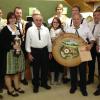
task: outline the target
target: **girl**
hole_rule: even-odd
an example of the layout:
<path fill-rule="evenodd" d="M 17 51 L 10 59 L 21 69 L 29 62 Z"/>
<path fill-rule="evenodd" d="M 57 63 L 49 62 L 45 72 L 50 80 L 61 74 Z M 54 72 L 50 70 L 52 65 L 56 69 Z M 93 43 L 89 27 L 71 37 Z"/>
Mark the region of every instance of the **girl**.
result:
<path fill-rule="evenodd" d="M 54 84 L 56 81 L 59 85 L 62 81 L 63 71 L 63 67 L 59 64 L 52 58 L 51 61 L 51 69 L 50 67 L 51 75 L 51 84 Z M 64 31 L 63 30 L 61 22 L 59 18 L 58 17 L 54 17 L 53 22 L 52 20 L 50 32 L 52 43 L 54 42 L 56 38 L 63 34 Z"/>

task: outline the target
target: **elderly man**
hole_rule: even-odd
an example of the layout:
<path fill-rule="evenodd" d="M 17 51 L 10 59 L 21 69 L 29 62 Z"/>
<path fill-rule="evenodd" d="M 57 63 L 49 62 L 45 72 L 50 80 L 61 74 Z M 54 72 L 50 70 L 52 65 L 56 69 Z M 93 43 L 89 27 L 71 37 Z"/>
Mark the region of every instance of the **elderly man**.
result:
<path fill-rule="evenodd" d="M 40 11 L 38 9 L 34 9 L 36 10 L 33 10 L 32 17 L 32 21 L 28 21 L 30 22 L 26 23 L 25 28 L 25 34 L 27 32 L 28 28 L 32 26 L 34 24 L 33 20 L 34 22 L 33 17 L 34 19 L 34 15 L 36 15 L 40 14 Z"/>
<path fill-rule="evenodd" d="M 80 14 L 81 9 L 80 9 L 80 6 L 77 5 L 73 5 L 73 7 L 72 7 L 72 16 L 76 15 L 76 14 Z M 66 20 L 66 27 L 65 27 L 65 30 L 69 27 L 73 26 L 73 21 L 72 21 L 72 17 Z M 83 18 L 83 17 L 81 18 L 81 24 L 87 25 L 87 22 L 86 19 Z M 82 16 L 82 15 L 81 15 Z"/>
<path fill-rule="evenodd" d="M 48 28 L 47 28 L 42 24 L 43 22 L 43 18 L 40 14 L 36 14 L 33 19 L 34 21 L 34 25 L 27 30 L 26 37 L 26 52 L 27 50 L 29 60 L 32 62 L 33 72 L 33 77 L 34 75 L 33 82 L 34 87 L 33 92 L 36 93 L 39 91 L 40 80 L 39 77 L 40 68 L 41 70 L 41 86 L 45 88 L 46 89 L 51 89 L 51 87 L 47 84 L 48 76 L 48 65 L 47 67 L 48 62 L 48 58 L 51 58 L 51 54 L 52 46 L 50 37 Z"/>
<path fill-rule="evenodd" d="M 26 35 L 28 28 L 29 28 L 34 25 L 34 20 L 33 19 L 35 15 L 39 15 L 40 13 L 41 12 L 37 9 L 33 10 L 32 16 L 32 20 L 30 22 L 29 20 L 27 24 L 26 22 L 25 29 L 25 37 L 26 39 Z M 32 81 L 33 83 L 33 70 L 31 64 L 32 63 L 28 63 L 30 64 L 31 75 Z"/>
<path fill-rule="evenodd" d="M 80 14 L 75 14 L 77 15 L 72 16 L 73 26 L 69 27 L 66 31 L 66 32 L 73 33 L 77 34 L 78 35 L 82 38 L 87 42 L 87 40 L 85 39 L 89 38 L 90 42 L 90 44 L 88 45 L 86 45 L 86 50 L 90 50 L 93 45 L 94 41 L 94 38 L 92 34 L 91 34 L 89 29 L 87 29 L 89 28 L 81 24 L 81 18 L 82 18 Z M 88 63 L 85 62 L 83 62 L 78 66 L 70 68 L 71 82 L 71 86 L 70 93 L 75 93 L 75 92 L 77 88 L 77 69 L 78 67 L 80 78 L 80 90 L 83 96 L 87 96 L 88 94 L 86 88 L 86 64 Z"/>

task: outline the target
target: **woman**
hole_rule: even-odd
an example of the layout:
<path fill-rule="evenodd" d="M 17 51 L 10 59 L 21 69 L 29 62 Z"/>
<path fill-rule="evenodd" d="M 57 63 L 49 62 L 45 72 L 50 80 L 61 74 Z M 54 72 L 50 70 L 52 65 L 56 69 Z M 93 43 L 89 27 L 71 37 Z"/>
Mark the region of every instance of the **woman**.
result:
<path fill-rule="evenodd" d="M 1 32 L 1 46 L 3 54 L 4 54 L 3 59 L 3 66 L 6 67 L 5 74 L 5 82 L 7 89 L 7 93 L 10 95 L 15 97 L 19 95 L 18 93 L 24 93 L 24 90 L 21 89 L 19 85 L 19 79 L 18 75 L 19 77 L 18 73 L 20 70 L 20 72 L 24 70 L 25 64 L 22 51 L 21 50 L 21 35 L 19 31 L 18 32 L 17 28 L 15 24 L 16 22 L 16 18 L 14 13 L 13 12 L 9 12 L 7 16 L 7 26 L 4 27 Z M 12 81 L 13 79 L 13 83 L 14 83 L 12 86 Z M 14 85 L 14 88 L 13 86 Z"/>
<path fill-rule="evenodd" d="M 50 67 L 51 75 L 51 84 L 55 84 L 56 81 L 59 85 L 62 81 L 63 69 L 64 68 L 53 59 L 51 61 L 51 69 Z M 63 30 L 61 22 L 59 18 L 58 17 L 54 17 L 53 22 L 52 20 L 50 32 L 52 42 L 54 42 L 54 40 L 58 37 L 63 34 Z M 56 76 L 57 79 L 55 79 Z"/>

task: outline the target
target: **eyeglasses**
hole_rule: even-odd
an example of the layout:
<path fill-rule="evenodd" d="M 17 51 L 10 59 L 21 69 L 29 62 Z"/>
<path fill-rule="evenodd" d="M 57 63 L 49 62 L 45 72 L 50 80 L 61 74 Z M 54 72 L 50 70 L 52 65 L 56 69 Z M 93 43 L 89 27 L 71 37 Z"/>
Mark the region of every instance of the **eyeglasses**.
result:
<path fill-rule="evenodd" d="M 55 23 L 59 23 L 57 22 L 52 22 Z"/>

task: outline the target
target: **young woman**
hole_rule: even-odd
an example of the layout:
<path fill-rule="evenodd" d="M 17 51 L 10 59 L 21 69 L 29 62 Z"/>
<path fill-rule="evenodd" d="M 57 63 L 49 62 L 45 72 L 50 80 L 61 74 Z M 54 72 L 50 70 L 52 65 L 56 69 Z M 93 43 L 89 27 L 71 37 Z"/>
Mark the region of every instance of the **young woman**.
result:
<path fill-rule="evenodd" d="M 59 85 L 62 81 L 63 69 L 63 67 L 57 63 L 54 59 L 51 59 L 51 63 L 50 61 L 51 65 L 50 69 L 51 73 L 51 84 L 54 84 L 56 81 Z M 61 22 L 59 18 L 58 17 L 54 17 L 53 22 L 52 20 L 50 32 L 52 42 L 54 42 L 56 38 L 63 34 L 63 30 Z"/>
<path fill-rule="evenodd" d="M 4 27 L 1 32 L 1 41 L 0 39 L 2 51 L 4 55 L 3 56 L 3 63 L 4 61 L 3 66 L 6 68 L 5 73 L 5 82 L 7 89 L 7 93 L 10 95 L 15 97 L 19 95 L 18 93 L 24 93 L 24 90 L 20 88 L 19 83 L 19 79 L 18 75 L 19 77 L 18 73 L 24 70 L 25 66 L 24 58 L 23 54 L 21 50 L 21 35 L 19 31 L 18 32 L 17 28 L 15 24 L 16 22 L 16 18 L 14 13 L 13 12 L 9 12 L 7 16 L 7 26 Z M 12 81 L 13 79 L 14 87 L 12 87 L 13 85 L 12 86 Z"/>

